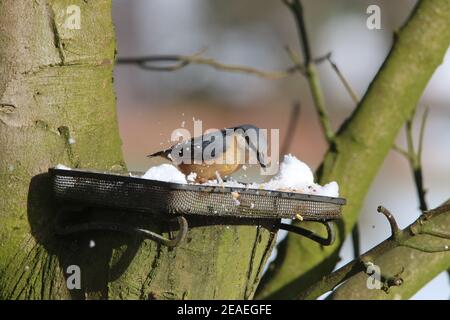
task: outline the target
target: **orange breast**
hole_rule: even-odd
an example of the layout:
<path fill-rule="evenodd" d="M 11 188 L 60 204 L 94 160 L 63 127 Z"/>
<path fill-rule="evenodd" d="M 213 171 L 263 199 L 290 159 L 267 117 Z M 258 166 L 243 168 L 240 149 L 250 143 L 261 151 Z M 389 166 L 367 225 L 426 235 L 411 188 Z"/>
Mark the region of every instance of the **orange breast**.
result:
<path fill-rule="evenodd" d="M 179 169 L 186 175 L 191 174 L 189 173 L 193 172 L 197 174 L 196 182 L 205 182 L 208 180 L 216 179 L 216 172 L 218 172 L 222 178 L 230 175 L 240 169 L 245 159 L 242 157 L 246 154 L 241 151 L 242 143 L 238 143 L 237 138 L 238 137 L 234 137 L 229 146 L 226 152 L 219 155 L 218 157 L 220 158 L 222 163 L 198 164 L 188 164 L 182 163 L 178 165 Z"/>
<path fill-rule="evenodd" d="M 197 174 L 196 182 L 202 183 L 208 180 L 216 179 L 216 172 L 218 172 L 222 178 L 230 175 L 239 169 L 243 165 L 239 164 L 209 164 L 211 165 L 205 164 L 182 164 L 178 165 L 183 174 L 187 175 L 193 172 Z"/>

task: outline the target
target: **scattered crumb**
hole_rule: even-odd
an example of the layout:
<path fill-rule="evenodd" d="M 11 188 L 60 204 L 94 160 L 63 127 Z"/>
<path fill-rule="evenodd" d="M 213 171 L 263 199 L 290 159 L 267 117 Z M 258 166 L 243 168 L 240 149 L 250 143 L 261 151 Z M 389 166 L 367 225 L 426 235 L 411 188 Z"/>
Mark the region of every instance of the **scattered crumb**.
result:
<path fill-rule="evenodd" d="M 238 200 L 240 196 L 240 194 L 238 192 L 234 191 L 232 192 L 231 193 L 231 194 L 234 200 L 235 204 L 235 205 L 239 206 L 240 205 L 240 201 Z"/>
<path fill-rule="evenodd" d="M 237 199 L 241 196 L 240 195 L 237 191 L 233 191 L 232 193 L 231 191 L 231 194 L 234 200 L 235 199 L 236 200 Z"/>

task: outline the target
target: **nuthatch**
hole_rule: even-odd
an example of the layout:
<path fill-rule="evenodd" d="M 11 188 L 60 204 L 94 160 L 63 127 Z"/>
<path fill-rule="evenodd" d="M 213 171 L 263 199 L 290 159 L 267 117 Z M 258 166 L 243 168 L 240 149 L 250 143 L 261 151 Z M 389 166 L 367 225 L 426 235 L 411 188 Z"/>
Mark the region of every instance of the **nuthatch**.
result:
<path fill-rule="evenodd" d="M 228 176 L 240 169 L 242 165 L 246 163 L 250 156 L 250 150 L 255 152 L 257 161 L 263 169 L 267 166 L 266 159 L 267 145 L 264 135 L 260 134 L 260 129 L 252 125 L 242 125 L 208 133 L 202 136 L 192 138 L 192 139 L 178 143 L 167 149 L 152 154 L 147 157 L 161 156 L 173 162 L 186 175 L 196 173 L 195 182 L 203 182 L 216 178 L 218 173 L 222 177 Z M 249 153 L 245 154 L 248 149 Z"/>

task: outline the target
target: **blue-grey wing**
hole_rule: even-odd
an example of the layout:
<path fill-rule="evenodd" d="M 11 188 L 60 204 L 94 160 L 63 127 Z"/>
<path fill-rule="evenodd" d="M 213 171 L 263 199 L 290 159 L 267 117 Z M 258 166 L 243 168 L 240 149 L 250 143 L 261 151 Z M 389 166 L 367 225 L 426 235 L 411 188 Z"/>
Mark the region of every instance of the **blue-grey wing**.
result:
<path fill-rule="evenodd" d="M 225 139 L 223 130 L 221 131 L 215 131 L 204 135 L 199 137 L 195 137 L 187 141 L 179 143 L 169 150 L 179 157 L 183 157 L 185 159 L 189 159 L 192 161 L 196 160 L 201 162 L 206 161 L 213 160 L 220 156 L 227 148 L 227 139 Z"/>

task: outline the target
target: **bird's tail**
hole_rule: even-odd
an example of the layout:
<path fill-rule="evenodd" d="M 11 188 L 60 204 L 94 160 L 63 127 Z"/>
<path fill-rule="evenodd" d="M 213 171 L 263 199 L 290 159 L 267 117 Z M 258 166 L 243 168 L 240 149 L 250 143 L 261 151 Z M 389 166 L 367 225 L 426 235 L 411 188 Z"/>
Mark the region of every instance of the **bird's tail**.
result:
<path fill-rule="evenodd" d="M 166 158 L 168 158 L 168 154 L 170 153 L 170 149 L 166 149 L 166 150 L 159 151 L 149 155 L 146 156 L 150 158 L 160 156 Z"/>

